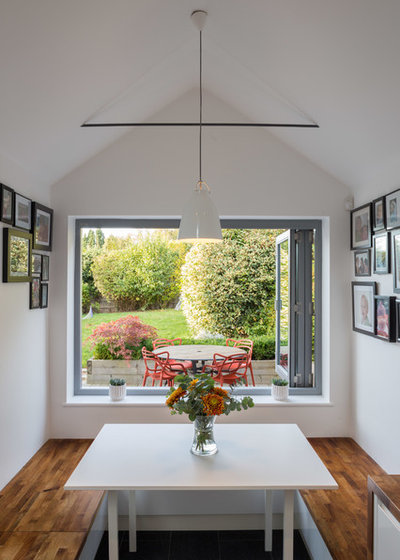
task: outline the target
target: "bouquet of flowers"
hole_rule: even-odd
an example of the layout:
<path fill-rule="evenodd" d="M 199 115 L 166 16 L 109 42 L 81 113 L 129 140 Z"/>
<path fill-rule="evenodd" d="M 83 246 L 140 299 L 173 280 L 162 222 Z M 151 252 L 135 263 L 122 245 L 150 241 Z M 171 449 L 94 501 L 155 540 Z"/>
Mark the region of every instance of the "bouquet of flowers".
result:
<path fill-rule="evenodd" d="M 190 420 L 195 422 L 195 436 L 192 448 L 192 453 L 209 455 L 215 453 L 217 449 L 213 437 L 213 422 L 215 416 L 226 415 L 233 411 L 247 410 L 255 405 L 252 398 L 247 396 L 236 398 L 232 396 L 232 386 L 229 391 L 215 385 L 214 379 L 207 373 L 197 375 L 194 379 L 187 375 L 179 375 L 174 379 L 178 386 L 170 389 L 166 403 L 170 410 L 171 414 L 187 414 Z"/>

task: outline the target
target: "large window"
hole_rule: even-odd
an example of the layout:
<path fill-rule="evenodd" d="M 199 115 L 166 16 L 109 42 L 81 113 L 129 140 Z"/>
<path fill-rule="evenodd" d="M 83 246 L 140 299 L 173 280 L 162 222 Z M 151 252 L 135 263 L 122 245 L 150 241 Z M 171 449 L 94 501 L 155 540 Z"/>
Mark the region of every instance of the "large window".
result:
<path fill-rule="evenodd" d="M 151 346 L 151 337 L 183 338 L 183 344 L 198 343 L 225 344 L 225 338 L 251 338 L 254 342 L 253 365 L 255 384 L 236 390 L 269 395 L 271 378 L 278 375 L 288 380 L 293 393 L 321 394 L 321 222 L 317 220 L 222 220 L 224 242 L 204 250 L 176 242 L 179 221 L 172 219 L 94 219 L 76 219 L 75 236 L 74 318 L 74 394 L 107 394 L 108 377 L 126 377 L 128 382 L 128 394 L 167 393 L 167 387 L 142 387 L 143 367 L 139 349 L 133 352 L 128 371 L 126 361 L 112 359 L 106 347 L 96 346 L 93 334 L 100 332 L 116 321 L 131 321 L 132 316 L 138 317 L 149 338 L 146 343 Z M 225 304 L 213 298 L 211 287 L 217 276 L 217 285 L 227 282 L 224 292 Z M 213 319 L 202 323 L 202 314 Z M 199 278 L 214 270 L 214 276 Z M 220 312 L 226 308 L 227 316 Z"/>

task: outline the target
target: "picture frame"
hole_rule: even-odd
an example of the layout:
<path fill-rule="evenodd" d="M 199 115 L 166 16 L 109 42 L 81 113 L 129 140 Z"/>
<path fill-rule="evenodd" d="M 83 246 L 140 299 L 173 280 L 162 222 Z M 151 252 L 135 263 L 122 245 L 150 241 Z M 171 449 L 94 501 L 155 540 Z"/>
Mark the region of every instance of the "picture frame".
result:
<path fill-rule="evenodd" d="M 375 274 L 390 274 L 390 233 L 385 231 L 385 232 L 377 234 L 373 236 L 373 270 Z"/>
<path fill-rule="evenodd" d="M 390 342 L 396 342 L 396 296 L 379 296 L 375 295 L 375 329 L 377 338 Z"/>
<path fill-rule="evenodd" d="M 32 278 L 31 273 L 31 266 L 32 262 L 31 257 L 32 237 L 30 233 L 21 231 L 13 228 L 3 228 L 3 282 L 30 282 Z"/>
<path fill-rule="evenodd" d="M 41 255 L 41 277 L 42 281 L 49 281 L 49 256 L 47 255 Z"/>
<path fill-rule="evenodd" d="M 52 238 L 53 216 L 53 210 L 37 202 L 33 202 L 32 207 L 32 223 L 33 245 L 34 249 L 49 251 L 52 251 Z"/>
<path fill-rule="evenodd" d="M 351 211 L 351 249 L 353 250 L 357 249 L 370 248 L 372 243 L 372 204 L 368 203 Z"/>
<path fill-rule="evenodd" d="M 15 192 L 14 199 L 14 226 L 25 230 L 30 231 L 31 229 L 31 215 L 32 201 L 28 198 L 20 194 Z"/>
<path fill-rule="evenodd" d="M 400 293 L 400 229 L 392 230 L 391 234 L 392 240 L 392 261 L 393 283 L 393 289 L 394 293 Z"/>
<path fill-rule="evenodd" d="M 0 221 L 9 225 L 13 225 L 14 215 L 14 190 L 11 188 L 1 183 L 0 188 Z"/>
<path fill-rule="evenodd" d="M 32 281 L 30 284 L 30 297 L 29 308 L 32 309 L 40 309 L 41 305 L 41 282 L 39 277 L 34 277 L 33 279 L 32 277 Z"/>
<path fill-rule="evenodd" d="M 41 282 L 40 297 L 40 308 L 47 308 L 48 306 L 48 283 L 45 283 Z"/>
<path fill-rule="evenodd" d="M 32 253 L 32 260 L 31 273 L 33 277 L 41 277 L 42 269 L 42 255 L 37 253 Z"/>
<path fill-rule="evenodd" d="M 399 190 L 394 191 L 386 196 L 386 215 L 387 229 L 391 229 L 395 228 L 400 227 L 400 188 Z"/>
<path fill-rule="evenodd" d="M 371 275 L 371 249 L 363 249 L 361 250 L 356 250 L 354 253 L 354 271 L 356 277 L 363 277 Z"/>
<path fill-rule="evenodd" d="M 377 282 L 370 282 L 352 281 L 352 326 L 354 331 L 371 336 L 375 336 L 375 297 L 377 290 Z"/>
<path fill-rule="evenodd" d="M 372 202 L 373 210 L 373 232 L 378 231 L 386 229 L 386 198 L 387 197 L 383 196 L 377 199 Z"/>
<path fill-rule="evenodd" d="M 397 329 L 396 338 L 397 342 L 400 342 L 400 301 L 398 300 L 396 300 L 396 319 Z"/>

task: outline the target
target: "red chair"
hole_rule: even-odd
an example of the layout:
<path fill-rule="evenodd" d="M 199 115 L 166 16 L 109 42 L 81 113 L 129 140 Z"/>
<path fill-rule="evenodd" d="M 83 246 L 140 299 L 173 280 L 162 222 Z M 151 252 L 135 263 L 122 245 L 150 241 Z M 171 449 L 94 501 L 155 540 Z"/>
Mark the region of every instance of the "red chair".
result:
<path fill-rule="evenodd" d="M 240 340 L 232 339 L 226 339 L 226 346 L 231 346 L 234 348 L 239 348 L 245 350 L 247 353 L 247 366 L 250 371 L 252 380 L 253 386 L 255 386 L 255 382 L 253 370 L 252 365 L 252 361 L 253 341 L 249 339 L 238 339 Z"/>
<path fill-rule="evenodd" d="M 247 375 L 247 356 L 242 354 L 234 354 L 226 356 L 216 353 L 213 357 L 213 361 L 211 365 L 207 365 L 203 367 L 202 373 L 211 373 L 213 379 L 221 385 L 226 384 L 232 385 L 236 384 L 238 380 L 244 379 L 246 387 L 248 386 Z"/>
<path fill-rule="evenodd" d="M 165 338 L 158 338 L 153 341 L 153 350 L 162 347 L 169 346 L 182 345 L 182 339 L 180 338 L 169 339 Z M 183 361 L 171 359 L 169 361 L 172 366 L 176 364 L 183 365 L 187 369 L 192 368 L 192 362 L 187 360 Z"/>
<path fill-rule="evenodd" d="M 187 370 L 183 365 L 178 363 L 171 365 L 168 352 L 163 352 L 157 355 L 147 350 L 145 346 L 142 349 L 142 354 L 145 365 L 145 372 L 142 386 L 145 386 L 148 378 L 152 378 L 152 386 L 154 386 L 156 380 L 160 380 L 160 386 L 162 386 L 163 381 L 166 381 L 169 386 L 173 386 L 175 377 L 180 374 L 187 374 Z"/>

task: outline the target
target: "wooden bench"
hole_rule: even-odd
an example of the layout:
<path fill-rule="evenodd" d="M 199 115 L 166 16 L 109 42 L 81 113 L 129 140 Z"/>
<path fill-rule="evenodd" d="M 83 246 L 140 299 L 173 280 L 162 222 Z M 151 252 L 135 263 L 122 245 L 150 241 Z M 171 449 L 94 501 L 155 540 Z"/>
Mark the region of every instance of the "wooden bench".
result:
<path fill-rule="evenodd" d="M 363 560 L 367 559 L 368 539 L 368 493 L 367 482 L 368 476 L 379 476 L 387 473 L 351 438 L 309 438 L 309 441 L 339 485 L 339 490 L 323 491 L 304 491 L 300 493 L 331 555 L 334 560 Z"/>
<path fill-rule="evenodd" d="M 56 559 L 73 560 L 78 559 L 104 495 L 102 491 L 64 491 L 63 486 L 93 440 L 61 440 L 53 439 L 46 442 L 41 448 L 0 493 L 0 559 L 5 560 L 23 559 L 28 560 L 52 560 Z"/>

